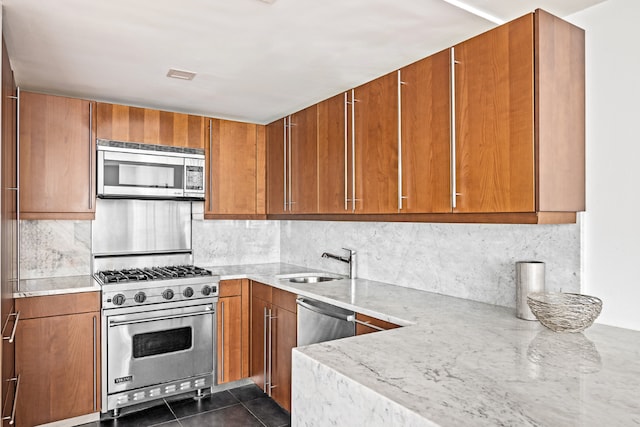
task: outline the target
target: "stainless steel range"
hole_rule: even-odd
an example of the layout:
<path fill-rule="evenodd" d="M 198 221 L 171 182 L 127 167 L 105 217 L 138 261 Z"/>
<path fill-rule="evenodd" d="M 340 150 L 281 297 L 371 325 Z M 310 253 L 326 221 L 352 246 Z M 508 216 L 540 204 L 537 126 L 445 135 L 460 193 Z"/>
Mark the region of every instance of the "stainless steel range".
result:
<path fill-rule="evenodd" d="M 219 279 L 208 270 L 191 265 L 191 202 L 124 200 L 98 200 L 92 235 L 94 276 L 102 286 L 102 412 L 113 411 L 114 416 L 118 416 L 120 408 L 176 394 L 194 391 L 201 393 L 215 384 L 216 309 Z"/>

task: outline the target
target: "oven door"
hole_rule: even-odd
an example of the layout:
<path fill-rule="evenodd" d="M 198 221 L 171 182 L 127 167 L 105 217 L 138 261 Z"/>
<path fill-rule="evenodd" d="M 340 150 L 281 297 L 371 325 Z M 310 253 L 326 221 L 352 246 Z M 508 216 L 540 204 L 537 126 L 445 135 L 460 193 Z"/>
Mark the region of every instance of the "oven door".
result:
<path fill-rule="evenodd" d="M 107 393 L 110 394 L 214 372 L 214 336 L 216 316 L 214 303 L 201 305 L 157 310 L 117 315 L 106 315 L 107 336 Z"/>

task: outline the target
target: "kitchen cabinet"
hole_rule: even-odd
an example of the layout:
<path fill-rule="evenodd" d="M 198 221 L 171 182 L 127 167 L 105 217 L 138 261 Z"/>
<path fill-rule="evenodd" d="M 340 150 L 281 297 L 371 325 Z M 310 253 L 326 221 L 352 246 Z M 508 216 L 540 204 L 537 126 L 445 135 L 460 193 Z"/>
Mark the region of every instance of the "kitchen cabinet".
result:
<path fill-rule="evenodd" d="M 297 336 L 297 316 L 296 295 L 291 293 L 256 282 L 252 282 L 251 319 L 251 374 L 253 381 L 287 411 L 291 411 L 291 351 L 296 346 Z"/>
<path fill-rule="evenodd" d="M 207 125 L 208 142 L 205 152 L 207 168 L 205 212 L 205 218 L 264 218 L 266 214 L 265 199 L 266 195 L 265 180 L 266 171 L 265 134 L 265 127 L 260 125 L 215 119 L 209 119 Z"/>
<path fill-rule="evenodd" d="M 95 212 L 95 156 L 94 103 L 84 100 L 21 91 L 19 105 L 19 145 L 20 219 L 93 219 Z"/>
<path fill-rule="evenodd" d="M 3 39 L 2 44 L 2 101 L 0 162 L 0 186 L 2 190 L 0 206 L 0 324 L 3 328 L 2 333 L 3 338 L 0 342 L 0 356 L 2 377 L 0 383 L 0 400 L 3 404 L 1 418 L 6 419 L 2 424 L 7 424 L 11 418 L 14 405 L 14 395 L 17 385 L 17 380 L 14 370 L 14 353 L 15 348 L 13 332 L 17 326 L 16 314 L 13 295 L 14 287 L 18 280 L 18 251 L 17 174 L 17 149 L 16 128 L 17 106 L 17 91 L 7 52 L 6 46 Z"/>
<path fill-rule="evenodd" d="M 16 299 L 16 310 L 21 314 L 16 334 L 15 363 L 16 374 L 20 377 L 20 390 L 17 402 L 16 420 L 18 426 L 34 426 L 97 412 L 100 410 L 100 292 L 81 293 Z"/>
<path fill-rule="evenodd" d="M 450 139 L 450 50 L 445 50 L 398 70 L 401 94 L 401 156 L 399 161 L 401 180 L 399 206 L 401 213 L 446 213 L 452 211 L 450 193 L 450 164 L 451 160 Z"/>
<path fill-rule="evenodd" d="M 204 149 L 204 117 L 200 116 L 177 113 L 122 105 L 103 103 L 97 103 L 97 138 L 111 140 L 184 147 L 200 149 Z"/>
<path fill-rule="evenodd" d="M 391 73 L 342 94 L 335 96 L 318 104 L 318 140 L 317 144 L 318 182 L 318 206 L 317 213 L 350 213 L 369 214 L 376 213 L 398 213 L 398 82 L 396 73 Z"/>
<path fill-rule="evenodd" d="M 217 358 L 218 362 L 217 369 L 217 376 L 219 384 L 238 380 L 249 377 L 249 281 L 246 279 L 226 280 L 220 282 L 217 318 Z"/>
<path fill-rule="evenodd" d="M 360 335 L 387 330 L 398 328 L 401 326 L 399 325 L 372 317 L 360 313 L 356 313 L 356 335 Z"/>
<path fill-rule="evenodd" d="M 317 105 L 308 108 L 288 116 L 267 126 L 268 150 L 268 174 L 269 213 L 316 213 L 318 209 L 317 160 Z"/>

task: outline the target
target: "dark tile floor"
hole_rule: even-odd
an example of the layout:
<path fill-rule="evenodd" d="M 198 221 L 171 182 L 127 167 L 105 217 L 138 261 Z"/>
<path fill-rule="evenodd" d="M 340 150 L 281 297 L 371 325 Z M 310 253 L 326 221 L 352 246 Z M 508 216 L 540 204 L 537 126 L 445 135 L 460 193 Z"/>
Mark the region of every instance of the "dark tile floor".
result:
<path fill-rule="evenodd" d="M 192 396 L 187 397 L 183 395 L 165 399 L 155 406 L 134 410 L 125 408 L 118 418 L 113 419 L 103 416 L 102 421 L 82 425 L 82 427 L 145 427 L 149 426 L 170 427 L 222 426 L 229 427 L 283 427 L 290 426 L 290 415 L 265 394 L 256 386 L 252 384 L 207 395 L 200 399 L 196 399 Z"/>

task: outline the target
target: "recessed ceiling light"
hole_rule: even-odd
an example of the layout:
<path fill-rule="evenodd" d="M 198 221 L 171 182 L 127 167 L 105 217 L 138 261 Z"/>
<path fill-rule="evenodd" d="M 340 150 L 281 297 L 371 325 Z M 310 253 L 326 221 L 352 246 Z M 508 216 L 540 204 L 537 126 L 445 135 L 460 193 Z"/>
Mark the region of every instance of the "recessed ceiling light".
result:
<path fill-rule="evenodd" d="M 499 25 L 505 23 L 505 21 L 492 15 L 460 1 L 456 0 L 443 0 L 452 5 L 471 13 L 475 15 L 483 18 Z"/>
<path fill-rule="evenodd" d="M 168 74 L 167 72 L 167 77 L 185 80 L 193 80 L 197 73 L 188 71 L 175 69 L 169 69 Z"/>

